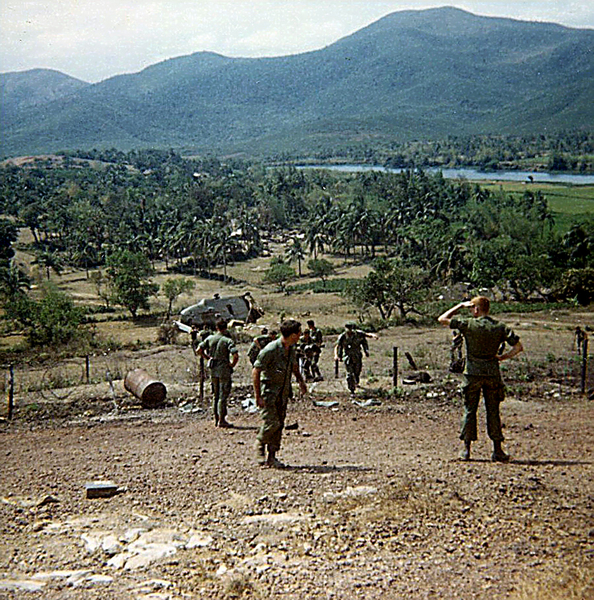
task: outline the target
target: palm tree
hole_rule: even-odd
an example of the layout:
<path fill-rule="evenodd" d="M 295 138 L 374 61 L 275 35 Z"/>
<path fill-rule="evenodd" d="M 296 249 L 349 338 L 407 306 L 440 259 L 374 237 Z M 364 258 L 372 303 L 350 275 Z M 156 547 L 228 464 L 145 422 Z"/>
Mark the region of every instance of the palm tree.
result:
<path fill-rule="evenodd" d="M 212 218 L 213 225 L 212 230 L 214 231 L 212 249 L 215 260 L 221 260 L 223 264 L 224 280 L 226 283 L 227 279 L 227 261 L 229 254 L 235 249 L 235 241 L 231 234 L 230 227 L 226 224 L 223 225 L 221 220 Z"/>
<path fill-rule="evenodd" d="M 26 273 L 18 266 L 13 262 L 8 266 L 0 267 L 0 296 L 5 299 L 13 299 L 24 293 L 30 286 L 30 280 Z"/>
<path fill-rule="evenodd" d="M 37 252 L 36 257 L 33 261 L 33 264 L 39 265 L 46 269 L 46 274 L 48 281 L 50 278 L 50 270 L 53 270 L 59 276 L 63 270 L 63 262 L 60 256 L 57 252 L 49 250 L 42 250 Z"/>
<path fill-rule="evenodd" d="M 302 243 L 301 239 L 297 237 L 293 237 L 290 242 L 287 246 L 285 251 L 285 255 L 290 265 L 290 263 L 296 260 L 298 263 L 298 272 L 300 278 L 302 275 L 301 261 L 305 259 L 305 250 Z"/>

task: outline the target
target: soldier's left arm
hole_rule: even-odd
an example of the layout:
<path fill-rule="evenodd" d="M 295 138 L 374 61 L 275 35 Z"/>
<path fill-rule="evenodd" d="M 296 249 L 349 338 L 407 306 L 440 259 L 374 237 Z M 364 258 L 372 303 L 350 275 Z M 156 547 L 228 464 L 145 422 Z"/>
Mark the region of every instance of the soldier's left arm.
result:
<path fill-rule="evenodd" d="M 234 348 L 230 350 L 231 356 L 230 364 L 231 368 L 234 368 L 237 364 L 239 357 L 239 353 L 237 349 L 238 348 L 232 347 Z"/>
<path fill-rule="evenodd" d="M 300 370 L 299 365 L 296 360 L 293 364 L 292 371 L 298 383 L 300 390 L 303 395 L 306 395 L 308 391 L 306 383 Z"/>
<path fill-rule="evenodd" d="M 522 342 L 518 340 L 515 345 L 513 345 L 509 351 L 499 355 L 497 355 L 497 359 L 501 362 L 501 361 L 506 360 L 512 358 L 523 351 L 523 347 Z"/>
<path fill-rule="evenodd" d="M 368 346 L 367 338 L 364 336 L 362 339 L 362 347 L 366 356 L 369 357 L 369 344 Z"/>

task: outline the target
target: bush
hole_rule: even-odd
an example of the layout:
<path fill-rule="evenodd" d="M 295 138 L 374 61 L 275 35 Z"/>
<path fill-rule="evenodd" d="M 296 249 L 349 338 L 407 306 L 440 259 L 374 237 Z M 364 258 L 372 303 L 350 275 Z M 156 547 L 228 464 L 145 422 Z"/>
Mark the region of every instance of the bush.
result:
<path fill-rule="evenodd" d="M 29 299 L 27 305 L 28 315 L 21 314 L 21 319 L 28 324 L 26 337 L 31 346 L 50 346 L 67 343 L 78 336 L 84 320 L 85 310 L 75 306 L 73 300 L 66 294 L 57 289 L 54 285 L 45 285 L 41 299 L 38 303 Z"/>
<path fill-rule="evenodd" d="M 587 306 L 594 298 L 594 268 L 584 268 L 582 269 L 570 269 L 564 272 L 562 276 L 560 285 L 557 291 L 557 296 L 563 299 L 575 299 L 581 306 Z"/>

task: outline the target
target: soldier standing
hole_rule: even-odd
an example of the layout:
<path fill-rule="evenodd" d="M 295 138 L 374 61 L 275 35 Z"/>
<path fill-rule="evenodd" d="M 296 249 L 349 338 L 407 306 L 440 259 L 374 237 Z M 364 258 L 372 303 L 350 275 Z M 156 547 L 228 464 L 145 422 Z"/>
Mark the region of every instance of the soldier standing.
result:
<path fill-rule="evenodd" d="M 321 332 L 316 326 L 314 320 L 308 320 L 307 323 L 313 342 L 317 344 L 321 347 L 323 343 L 323 337 Z"/>
<path fill-rule="evenodd" d="M 347 371 L 347 384 L 351 394 L 355 393 L 356 388 L 359 383 L 362 369 L 362 359 L 363 351 L 368 358 L 369 356 L 369 349 L 366 335 L 362 332 L 356 331 L 356 324 L 352 322 L 345 323 L 345 330 L 338 338 L 335 348 L 335 359 L 341 361 L 344 359 L 345 366 Z"/>
<path fill-rule="evenodd" d="M 313 371 L 314 363 L 315 345 L 311 337 L 310 330 L 306 329 L 303 332 L 300 342 L 297 348 L 297 353 L 301 366 L 302 371 L 306 381 L 310 381 L 314 379 Z"/>
<path fill-rule="evenodd" d="M 313 353 L 312 362 L 312 374 L 314 381 L 322 381 L 323 379 L 319 367 L 319 361 L 321 350 L 324 346 L 322 333 L 316 326 L 314 320 L 308 320 L 307 323 L 310 333 L 312 341 L 312 349 Z"/>
<path fill-rule="evenodd" d="M 226 319 L 219 318 L 216 323 L 216 332 L 208 337 L 198 347 L 198 351 L 201 356 L 208 360 L 208 365 L 211 371 L 211 381 L 213 397 L 213 410 L 215 422 L 215 426 L 223 428 L 232 427 L 227 421 L 227 402 L 231 391 L 233 370 L 238 360 L 238 351 L 228 332 Z"/>
<path fill-rule="evenodd" d="M 260 408 L 263 422 L 257 437 L 257 452 L 259 461 L 263 465 L 274 468 L 279 468 L 283 466 L 275 457 L 281 446 L 282 433 L 284 426 L 288 400 L 292 395 L 291 376 L 294 375 L 298 382 L 302 393 L 307 394 L 307 387 L 299 368 L 295 347 L 301 335 L 301 324 L 297 321 L 290 319 L 283 322 L 280 327 L 281 337 L 267 345 L 259 354 L 254 365 L 252 376 L 256 404 Z M 266 449 L 268 453 L 266 458 Z"/>
<path fill-rule="evenodd" d="M 506 462 L 510 458 L 502 449 L 503 438 L 500 416 L 500 404 L 504 399 L 504 387 L 500 372 L 499 363 L 522 352 L 523 347 L 518 336 L 506 325 L 495 320 L 489 316 L 490 303 L 487 297 L 478 296 L 469 301 L 461 302 L 441 315 L 437 320 L 443 325 L 460 331 L 464 338 L 466 347 L 466 365 L 464 371 L 464 381 L 462 389 L 464 397 L 464 414 L 460 438 L 464 443 L 465 447 L 461 456 L 463 460 L 470 460 L 471 443 L 477 440 L 477 411 L 481 390 L 485 401 L 488 434 L 493 443 L 492 461 L 497 462 Z M 455 315 L 463 308 L 471 309 L 472 317 L 459 317 Z M 505 341 L 512 348 L 506 353 L 497 354 L 500 347 Z"/>

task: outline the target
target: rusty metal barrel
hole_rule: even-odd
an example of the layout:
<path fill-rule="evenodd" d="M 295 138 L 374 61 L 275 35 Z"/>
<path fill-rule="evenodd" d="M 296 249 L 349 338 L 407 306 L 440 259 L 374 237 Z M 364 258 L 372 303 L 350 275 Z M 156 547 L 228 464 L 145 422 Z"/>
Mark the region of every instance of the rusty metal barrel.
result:
<path fill-rule="evenodd" d="M 137 369 L 128 372 L 124 380 L 124 385 L 125 389 L 141 400 L 142 406 L 146 408 L 152 408 L 157 407 L 163 404 L 165 400 L 167 391 L 164 384 L 151 378 L 147 372 L 142 369 Z"/>

